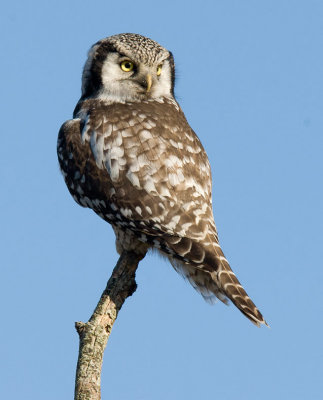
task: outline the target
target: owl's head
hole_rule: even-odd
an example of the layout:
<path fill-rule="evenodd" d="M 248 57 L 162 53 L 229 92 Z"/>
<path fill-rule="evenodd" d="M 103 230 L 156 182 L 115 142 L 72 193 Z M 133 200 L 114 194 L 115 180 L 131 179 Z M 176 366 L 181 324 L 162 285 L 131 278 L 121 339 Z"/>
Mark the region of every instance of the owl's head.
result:
<path fill-rule="evenodd" d="M 93 97 L 119 102 L 132 101 L 140 101 L 149 98 L 169 97 L 174 95 L 174 83 L 175 77 L 174 62 L 172 54 L 153 40 L 137 34 L 126 33 L 109 37 L 101 40 L 92 46 L 89 52 L 87 61 L 84 67 L 82 82 L 82 99 Z"/>

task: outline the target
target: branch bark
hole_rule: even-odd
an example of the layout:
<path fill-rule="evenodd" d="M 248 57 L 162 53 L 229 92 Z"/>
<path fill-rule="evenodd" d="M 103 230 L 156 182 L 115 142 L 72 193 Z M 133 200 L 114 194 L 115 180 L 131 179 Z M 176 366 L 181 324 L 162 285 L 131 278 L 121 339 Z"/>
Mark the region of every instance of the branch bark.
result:
<path fill-rule="evenodd" d="M 139 261 L 144 258 L 145 254 L 139 254 L 132 252 L 123 252 L 120 257 L 116 266 L 98 303 L 91 317 L 87 323 L 80 322 L 76 322 L 75 325 L 80 340 L 78 361 L 77 366 L 75 388 L 75 400 L 101 400 L 101 371 L 104 351 L 113 325 L 122 306 L 126 299 L 134 293 L 137 287 L 135 276 Z"/>

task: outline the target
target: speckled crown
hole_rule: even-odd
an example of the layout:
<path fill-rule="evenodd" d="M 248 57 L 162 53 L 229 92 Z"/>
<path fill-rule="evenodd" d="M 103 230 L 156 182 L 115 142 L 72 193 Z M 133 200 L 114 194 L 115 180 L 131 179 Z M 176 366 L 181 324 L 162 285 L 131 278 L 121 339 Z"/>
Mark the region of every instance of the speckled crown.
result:
<path fill-rule="evenodd" d="M 95 45 L 100 45 L 104 43 L 112 45 L 119 53 L 127 55 L 127 53 L 131 52 L 132 57 L 138 59 L 134 61 L 140 61 L 152 65 L 156 63 L 161 58 L 167 57 L 169 53 L 165 48 L 155 41 L 151 39 L 141 35 L 132 33 L 124 33 L 111 36 L 101 40 Z"/>

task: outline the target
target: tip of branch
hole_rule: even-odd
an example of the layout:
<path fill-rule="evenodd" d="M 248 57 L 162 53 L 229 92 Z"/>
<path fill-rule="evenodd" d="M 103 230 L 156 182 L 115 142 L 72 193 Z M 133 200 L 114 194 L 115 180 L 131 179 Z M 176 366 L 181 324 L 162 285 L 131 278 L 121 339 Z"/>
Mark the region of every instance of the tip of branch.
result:
<path fill-rule="evenodd" d="M 81 335 L 83 332 L 85 328 L 85 325 L 87 325 L 83 322 L 75 322 L 75 328 L 78 334 Z"/>

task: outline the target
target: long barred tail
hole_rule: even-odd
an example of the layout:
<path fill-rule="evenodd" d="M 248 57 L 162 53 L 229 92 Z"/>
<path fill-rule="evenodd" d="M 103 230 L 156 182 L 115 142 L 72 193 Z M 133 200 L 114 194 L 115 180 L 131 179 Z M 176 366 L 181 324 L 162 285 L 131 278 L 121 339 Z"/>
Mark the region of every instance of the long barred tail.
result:
<path fill-rule="evenodd" d="M 248 295 L 240 283 L 233 271 L 232 271 L 228 262 L 223 255 L 217 257 L 220 263 L 219 268 L 217 274 L 218 281 L 222 291 L 234 304 L 248 319 L 256 325 L 259 326 L 262 324 L 268 325 L 261 313 L 253 302 Z"/>
<path fill-rule="evenodd" d="M 194 288 L 202 294 L 206 301 L 213 303 L 215 298 L 219 298 L 222 302 L 227 303 L 227 298 L 231 300 L 236 307 L 253 323 L 258 326 L 262 324 L 268 325 L 260 312 L 250 298 L 231 269 L 219 245 L 213 241 L 207 247 L 187 238 L 168 238 L 167 243 L 168 247 L 173 251 L 173 255 L 168 255 L 169 260 L 177 272 L 181 273 L 191 284 Z"/>

